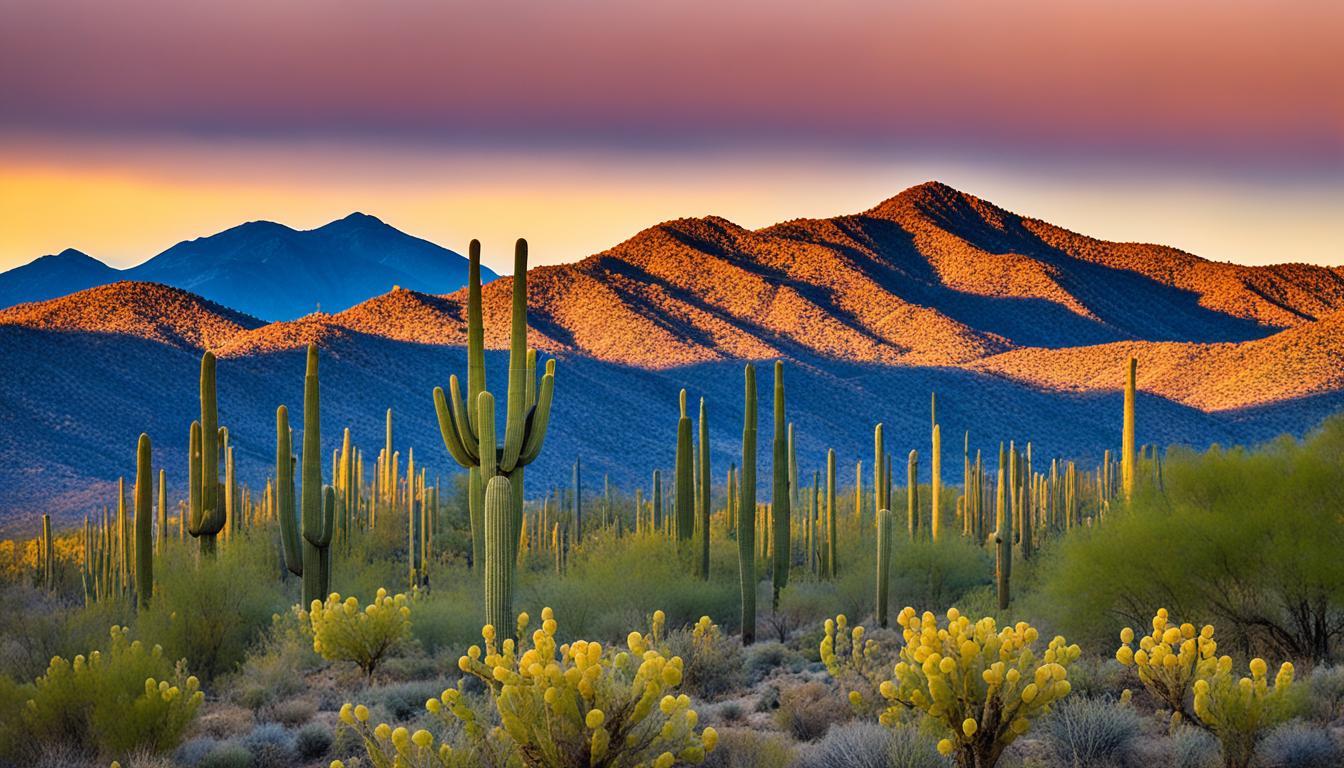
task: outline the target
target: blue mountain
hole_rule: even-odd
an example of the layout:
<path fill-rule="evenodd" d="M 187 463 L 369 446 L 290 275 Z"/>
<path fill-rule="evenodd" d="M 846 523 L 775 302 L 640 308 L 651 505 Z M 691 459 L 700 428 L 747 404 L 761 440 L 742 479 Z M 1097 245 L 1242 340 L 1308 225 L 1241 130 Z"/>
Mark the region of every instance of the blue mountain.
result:
<path fill-rule="evenodd" d="M 47 299 L 119 280 L 157 282 L 193 292 L 215 302 L 266 320 L 290 320 L 317 310 L 336 313 L 397 286 L 434 294 L 453 292 L 467 282 L 467 260 L 458 253 L 400 231 L 370 215 L 355 213 L 316 229 L 303 231 L 268 221 L 249 222 L 210 236 L 181 242 L 136 267 L 118 271 L 74 250 L 40 259 L 0 275 L 0 306 Z M 483 281 L 497 276 L 483 267 Z"/>

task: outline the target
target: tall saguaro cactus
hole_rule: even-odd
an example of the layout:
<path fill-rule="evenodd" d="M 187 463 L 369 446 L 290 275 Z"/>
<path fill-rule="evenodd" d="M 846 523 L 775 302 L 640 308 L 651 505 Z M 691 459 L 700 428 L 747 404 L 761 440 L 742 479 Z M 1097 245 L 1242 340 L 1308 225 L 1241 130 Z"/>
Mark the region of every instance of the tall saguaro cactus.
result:
<path fill-rule="evenodd" d="M 707 581 L 709 577 L 709 556 L 711 504 L 711 471 L 708 438 L 707 414 L 705 401 L 702 396 L 699 403 L 698 444 L 699 448 L 698 461 L 700 483 L 698 488 L 697 505 L 699 532 L 699 546 L 698 575 Z"/>
<path fill-rule="evenodd" d="M 510 493 L 507 553 L 516 561 L 522 533 L 522 503 L 525 467 L 537 458 L 543 445 L 550 416 L 554 387 L 554 359 L 547 360 L 544 375 L 537 382 L 537 354 L 527 348 L 527 242 L 521 238 L 516 242 L 512 286 L 510 343 L 504 439 L 502 447 L 494 442 L 493 433 L 488 442 L 483 439 L 481 417 L 488 396 L 492 421 L 494 399 L 487 389 L 484 353 L 484 333 L 481 309 L 480 242 L 472 240 L 469 250 L 468 319 L 468 381 L 465 401 L 457 375 L 450 376 L 449 395 L 436 386 L 433 397 L 441 435 L 449 455 L 476 477 L 469 479 L 471 510 L 484 509 L 487 488 L 497 475 L 508 479 L 507 485 L 495 484 L 496 488 L 506 488 Z M 474 525 L 479 516 L 472 512 L 473 526 L 484 531 L 483 538 L 491 532 L 502 532 L 498 527 L 491 529 L 479 514 L 481 526 Z M 482 541 L 482 548 L 490 548 L 490 541 Z"/>
<path fill-rule="evenodd" d="M 882 507 L 877 514 L 877 526 L 876 545 L 877 549 L 876 566 L 876 612 L 879 625 L 884 628 L 888 626 L 888 612 L 892 531 L 893 523 L 891 510 Z"/>
<path fill-rule="evenodd" d="M 997 605 L 999 610 L 1007 610 L 1010 600 L 1010 586 L 1012 559 L 1013 535 L 1012 514 L 1007 502 L 1009 479 L 1006 475 L 1008 468 L 1004 445 L 1000 443 L 997 473 L 996 498 L 996 527 L 993 537 L 996 548 L 996 575 Z"/>
<path fill-rule="evenodd" d="M 693 537 L 694 529 L 694 499 L 692 423 L 688 415 L 686 404 L 687 396 L 686 389 L 681 389 L 679 396 L 680 415 L 678 420 L 675 459 L 675 529 L 678 542 L 690 541 Z"/>
<path fill-rule="evenodd" d="M 276 514 L 279 520 L 284 563 L 289 572 L 297 576 L 303 576 L 302 550 L 295 506 L 294 462 L 291 433 L 286 406 L 280 405 L 276 413 L 276 444 L 274 493 Z"/>
<path fill-rule="evenodd" d="M 932 541 L 936 543 L 940 537 L 940 522 L 941 512 L 940 508 L 941 488 L 941 437 L 939 425 L 935 422 L 932 428 L 930 468 L 931 474 L 931 505 L 930 536 Z"/>
<path fill-rule="evenodd" d="M 200 371 L 200 395 L 201 417 L 198 426 L 193 424 L 193 430 L 199 429 L 199 462 L 193 469 L 193 473 L 199 468 L 199 503 L 194 504 L 187 531 L 199 540 L 200 550 L 203 555 L 212 556 L 216 553 L 216 538 L 226 522 L 225 512 L 220 495 L 220 487 L 218 475 L 219 461 L 219 430 L 216 401 L 216 365 L 215 356 L 207 350 L 202 357 Z"/>
<path fill-rule="evenodd" d="M 1136 479 L 1137 449 L 1135 434 L 1135 409 L 1137 362 L 1136 357 L 1132 356 L 1128 360 L 1124 393 L 1124 404 L 1122 446 L 1122 483 L 1126 502 L 1131 500 Z"/>
<path fill-rule="evenodd" d="M 754 642 L 755 632 L 757 580 L 756 571 L 755 514 L 757 503 L 757 391 L 754 365 L 746 364 L 744 371 L 745 384 L 744 417 L 742 444 L 742 466 L 738 489 L 740 497 L 737 507 L 737 533 L 742 611 L 741 615 L 742 639 L 744 646 Z"/>
<path fill-rule="evenodd" d="M 782 361 L 776 361 L 774 368 L 774 391 L 773 402 L 774 422 L 772 471 L 773 476 L 771 510 L 772 521 L 773 556 L 772 561 L 773 608 L 777 610 L 780 591 L 787 586 L 792 553 L 790 544 L 791 522 L 788 439 L 785 414 L 785 397 Z"/>
<path fill-rule="evenodd" d="M 143 433 L 138 437 L 136 479 L 134 490 L 135 498 L 135 579 L 138 608 L 143 609 L 149 605 L 153 590 L 153 554 L 152 533 L 154 524 L 152 498 L 152 452 L 150 438 Z"/>
<path fill-rule="evenodd" d="M 512 579 L 515 567 L 511 547 L 512 492 L 508 477 L 495 474 L 487 485 L 484 503 L 485 544 L 484 563 L 485 622 L 506 634 L 513 621 L 512 603 Z"/>
<path fill-rule="evenodd" d="M 826 510 L 825 514 L 826 530 L 826 569 L 828 578 L 834 579 L 838 571 L 836 562 L 837 552 L 836 490 L 836 459 L 834 449 L 829 449 L 827 455 L 826 494 Z"/>
<path fill-rule="evenodd" d="M 334 493 L 324 492 L 322 480 L 322 453 L 320 439 L 320 402 L 318 374 L 318 353 L 315 343 L 308 346 L 305 380 L 301 504 L 303 544 L 303 604 L 306 608 L 314 601 L 323 601 L 329 593 L 330 569 L 330 545 L 334 530 Z"/>
<path fill-rule="evenodd" d="M 907 520 L 909 537 L 912 541 L 917 539 L 920 535 L 920 520 L 918 474 L 918 454 L 916 450 L 911 450 L 908 456 L 907 475 Z"/>

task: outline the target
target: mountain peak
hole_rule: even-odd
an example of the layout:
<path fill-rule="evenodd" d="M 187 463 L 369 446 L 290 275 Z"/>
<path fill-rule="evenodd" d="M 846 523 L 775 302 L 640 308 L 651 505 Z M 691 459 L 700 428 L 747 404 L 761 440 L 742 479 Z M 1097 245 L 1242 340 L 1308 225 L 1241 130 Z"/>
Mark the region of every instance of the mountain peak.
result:
<path fill-rule="evenodd" d="M 43 258 L 65 260 L 96 260 L 90 256 L 74 248 L 67 248 L 56 254 L 42 257 Z"/>

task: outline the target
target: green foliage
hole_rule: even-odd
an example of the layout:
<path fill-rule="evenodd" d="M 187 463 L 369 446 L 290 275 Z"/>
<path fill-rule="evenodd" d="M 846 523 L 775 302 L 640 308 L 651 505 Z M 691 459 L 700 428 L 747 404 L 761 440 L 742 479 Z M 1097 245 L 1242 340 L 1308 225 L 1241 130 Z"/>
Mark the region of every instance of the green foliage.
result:
<path fill-rule="evenodd" d="M 783 686 L 779 692 L 779 706 L 774 715 L 775 722 L 780 728 L 801 741 L 811 741 L 822 737 L 832 725 L 845 722 L 851 718 L 853 713 L 846 701 L 834 687 L 815 681 Z"/>
<path fill-rule="evenodd" d="M 664 653 L 682 658 L 684 663 L 683 689 L 700 699 L 711 701 L 742 688 L 746 683 L 745 655 L 740 644 L 724 634 L 707 616 L 703 616 L 693 628 L 677 630 L 669 633 L 664 644 Z"/>
<path fill-rule="evenodd" d="M 1164 476 L 1165 494 L 1141 484 L 1128 510 L 1111 513 L 1104 525 L 1078 529 L 1063 541 L 1043 572 L 1039 610 L 1064 631 L 1088 643 L 1106 643 L 1124 624 L 1142 624 L 1149 606 L 1166 604 L 1192 620 L 1217 623 L 1226 644 L 1264 654 L 1320 662 L 1335 654 L 1344 624 L 1344 523 L 1339 515 L 1341 489 L 1344 483 L 1344 419 L 1330 419 L 1320 431 L 1301 442 L 1285 438 L 1253 451 L 1213 449 L 1201 454 L 1178 449 L 1168 451 Z"/>
<path fill-rule="evenodd" d="M 313 650 L 330 661 L 353 661 L 370 679 L 381 661 L 400 646 L 409 634 L 411 609 L 405 594 L 389 595 L 385 589 L 379 589 L 374 600 L 362 609 L 357 598 L 352 596 L 342 600 L 338 593 L 331 593 L 325 602 L 313 601 L 306 615 L 313 635 Z"/>
<path fill-rule="evenodd" d="M 703 764 L 704 768 L 775 768 L 792 765 L 795 755 L 794 743 L 790 738 L 777 732 L 743 728 L 721 730 L 718 748 L 708 756 Z"/>
<path fill-rule="evenodd" d="M 139 640 L 131 641 L 125 628 L 113 626 L 106 649 L 70 659 L 53 657 L 45 675 L 37 679 L 23 713 L 23 724 L 29 736 L 39 743 L 63 743 L 104 757 L 125 755 L 136 750 L 163 752 L 176 747 L 203 699 L 196 678 L 187 675 L 184 662 L 172 663 L 158 645 L 148 650 Z"/>

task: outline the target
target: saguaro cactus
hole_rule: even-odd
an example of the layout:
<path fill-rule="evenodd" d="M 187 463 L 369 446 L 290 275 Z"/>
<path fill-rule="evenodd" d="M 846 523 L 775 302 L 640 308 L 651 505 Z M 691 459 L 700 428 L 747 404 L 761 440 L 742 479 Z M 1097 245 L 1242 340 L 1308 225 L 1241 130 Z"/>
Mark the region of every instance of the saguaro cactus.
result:
<path fill-rule="evenodd" d="M 135 493 L 135 578 L 138 608 L 143 609 L 149 605 L 153 590 L 153 551 L 152 534 L 154 522 L 152 504 L 152 454 L 150 438 L 142 433 L 138 439 Z"/>
<path fill-rule="evenodd" d="M 999 610 L 1006 610 L 1009 605 L 1013 539 L 1012 516 L 1007 503 L 1008 484 L 1006 475 L 1007 460 L 1002 442 L 999 451 L 999 459 L 997 471 L 996 502 L 996 527 L 993 537 L 996 548 L 996 573 L 997 603 Z"/>
<path fill-rule="evenodd" d="M 511 544 L 512 491 L 507 476 L 494 475 L 488 483 L 484 502 L 485 544 L 484 577 L 485 605 L 485 622 L 494 627 L 502 638 L 511 630 L 513 621 L 512 600 L 512 579 L 515 565 Z M 557 545 L 557 558 L 561 557 Z"/>
<path fill-rule="evenodd" d="M 737 485 L 740 497 L 737 507 L 737 531 L 742 611 L 741 615 L 742 639 L 744 646 L 754 642 L 755 632 L 757 580 L 756 571 L 755 512 L 757 506 L 756 489 L 757 481 L 756 465 L 757 453 L 757 391 L 754 365 L 748 364 L 744 368 L 745 388 L 741 475 Z"/>
<path fill-rule="evenodd" d="M 292 434 L 289 426 L 286 406 L 280 405 L 276 413 L 276 442 L 274 495 L 276 514 L 279 520 L 281 534 L 283 557 L 286 568 L 295 576 L 303 576 L 302 550 L 295 506 L 294 461 L 292 446 Z"/>
<path fill-rule="evenodd" d="M 709 579 L 709 564 L 711 484 L 711 473 L 706 406 L 703 396 L 699 404 L 698 467 L 700 480 L 697 499 L 699 527 L 699 544 L 698 575 L 703 579 Z"/>
<path fill-rule="evenodd" d="M 828 578 L 835 578 L 837 571 L 837 532 L 836 509 L 836 459 L 834 449 L 829 449 L 827 456 L 826 501 L 826 569 Z"/>
<path fill-rule="evenodd" d="M 876 614 L 880 626 L 884 628 L 888 626 L 888 610 L 892 529 L 893 525 L 891 510 L 885 508 L 878 510 L 876 544 L 877 548 L 876 577 Z"/>
<path fill-rule="evenodd" d="M 1128 361 L 1124 393 L 1124 404 L 1122 446 L 1122 483 L 1126 502 L 1131 500 L 1136 479 L 1137 449 L 1135 434 L 1135 410 L 1137 359 L 1132 355 Z"/>
<path fill-rule="evenodd" d="M 483 509 L 485 490 L 496 474 L 507 478 L 512 498 L 508 532 L 510 556 L 516 560 L 522 533 L 522 501 L 524 485 L 524 467 L 540 455 L 549 420 L 554 388 L 554 360 L 546 360 L 545 373 L 537 383 L 537 354 L 527 348 L 527 241 L 520 239 L 516 242 L 512 288 L 511 324 L 504 446 L 480 440 L 482 405 L 488 393 L 484 355 L 484 331 L 481 311 L 480 242 L 472 240 L 469 250 L 468 313 L 468 375 L 465 401 L 457 375 L 450 376 L 449 395 L 437 386 L 432 393 L 441 434 L 448 453 L 459 465 L 480 476 L 469 478 L 471 510 Z M 473 528 L 491 530 L 473 510 Z M 490 546 L 484 541 L 478 548 Z"/>
<path fill-rule="evenodd" d="M 318 353 L 315 343 L 308 346 L 305 380 L 301 503 L 303 543 L 303 605 L 307 608 L 314 600 L 323 601 L 329 592 L 330 570 L 330 545 L 334 530 L 334 492 L 324 492 L 322 481 L 322 455 L 320 439 L 320 402 L 318 374 Z"/>
<path fill-rule="evenodd" d="M 937 542 L 940 537 L 940 524 L 941 474 L 941 445 L 940 426 L 935 422 L 932 429 L 931 446 L 932 450 L 930 462 L 931 480 L 931 507 L 930 530 L 931 540 Z"/>
<path fill-rule="evenodd" d="M 782 361 L 776 361 L 774 369 L 774 397 L 773 401 L 774 421 L 773 447 L 772 522 L 773 556 L 772 560 L 773 608 L 777 610 L 780 591 L 787 586 L 792 553 L 790 543 L 791 517 L 788 452 L 788 437 L 786 431 L 784 382 Z"/>
<path fill-rule="evenodd" d="M 920 534 L 920 522 L 918 472 L 918 456 L 917 451 L 911 450 L 908 456 L 907 475 L 907 520 L 909 537 L 912 541 L 917 539 Z"/>
<path fill-rule="evenodd" d="M 572 487 L 576 542 L 581 540 L 583 531 L 582 487 L 581 482 L 581 460 L 577 455 L 573 467 Z"/>
<path fill-rule="evenodd" d="M 168 534 L 167 498 L 166 487 L 166 473 L 165 469 L 160 469 L 158 476 L 158 492 L 157 497 L 158 523 L 157 538 L 155 545 L 157 554 L 162 554 Z"/>
<path fill-rule="evenodd" d="M 199 430 L 199 503 L 194 504 L 187 532 L 199 539 L 200 553 L 212 557 L 216 551 L 216 538 L 226 522 L 224 508 L 220 498 L 220 487 L 218 475 L 219 455 L 219 431 L 216 402 L 216 362 L 213 354 L 207 350 L 202 357 L 200 371 L 200 395 L 201 417 L 199 423 L 193 425 L 193 430 Z"/>
<path fill-rule="evenodd" d="M 691 541 L 694 531 L 694 502 L 695 498 L 693 474 L 692 422 L 688 415 L 686 405 L 687 396 L 686 389 L 681 389 L 679 397 L 680 415 L 678 421 L 675 460 L 675 526 L 677 541 Z"/>

